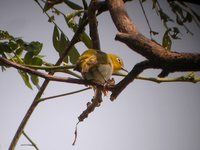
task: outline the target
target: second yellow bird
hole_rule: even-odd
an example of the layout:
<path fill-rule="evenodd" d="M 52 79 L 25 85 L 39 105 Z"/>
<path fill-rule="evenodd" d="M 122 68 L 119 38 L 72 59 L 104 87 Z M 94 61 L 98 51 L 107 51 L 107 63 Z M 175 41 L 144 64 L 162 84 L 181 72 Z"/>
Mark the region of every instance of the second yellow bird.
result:
<path fill-rule="evenodd" d="M 80 71 L 84 79 L 92 81 L 98 84 L 104 85 L 110 78 L 112 75 L 112 74 L 116 73 L 121 70 L 123 70 L 127 72 L 124 68 L 124 64 L 122 59 L 118 56 L 114 54 L 107 54 L 104 52 L 98 50 L 91 49 L 87 50 L 80 56 L 76 66 L 75 69 L 75 70 Z"/>

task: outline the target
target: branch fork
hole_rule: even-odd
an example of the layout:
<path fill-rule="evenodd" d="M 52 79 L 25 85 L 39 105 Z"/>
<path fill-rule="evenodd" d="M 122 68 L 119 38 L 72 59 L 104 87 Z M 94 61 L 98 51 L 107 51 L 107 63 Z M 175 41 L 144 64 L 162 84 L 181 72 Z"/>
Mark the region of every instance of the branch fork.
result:
<path fill-rule="evenodd" d="M 116 36 L 115 39 L 124 43 L 131 49 L 136 52 L 148 59 L 135 65 L 129 74 L 121 81 L 116 85 L 112 91 L 111 100 L 117 99 L 117 97 L 123 90 L 129 84 L 142 72 L 147 69 L 153 68 L 154 69 L 160 69 L 163 71 L 157 76 L 162 77 L 168 76 L 167 75 L 172 72 L 183 71 L 200 71 L 200 54 L 188 53 L 181 53 L 170 51 L 168 51 L 159 44 L 149 39 L 140 33 L 133 21 L 129 18 L 128 14 L 125 9 L 123 0 L 106 0 L 108 9 L 115 25 L 119 32 Z"/>

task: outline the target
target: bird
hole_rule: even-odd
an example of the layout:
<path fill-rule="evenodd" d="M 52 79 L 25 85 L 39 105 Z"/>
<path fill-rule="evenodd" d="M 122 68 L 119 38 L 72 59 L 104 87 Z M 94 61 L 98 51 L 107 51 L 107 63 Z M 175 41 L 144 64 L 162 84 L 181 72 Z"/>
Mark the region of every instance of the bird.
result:
<path fill-rule="evenodd" d="M 122 59 L 118 56 L 114 54 L 108 53 L 108 54 L 102 51 L 94 49 L 88 49 L 81 54 L 78 60 L 74 69 L 75 70 L 79 71 L 84 79 L 88 80 L 100 85 L 104 85 L 107 84 L 113 74 L 115 74 L 122 70 L 126 71 L 124 72 L 128 72 L 124 67 L 124 63 Z"/>

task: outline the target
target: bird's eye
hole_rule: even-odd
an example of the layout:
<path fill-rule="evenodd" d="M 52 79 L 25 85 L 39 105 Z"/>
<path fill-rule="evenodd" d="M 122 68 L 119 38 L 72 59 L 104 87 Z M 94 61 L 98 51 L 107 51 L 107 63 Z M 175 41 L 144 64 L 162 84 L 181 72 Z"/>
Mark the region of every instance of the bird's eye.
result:
<path fill-rule="evenodd" d="M 116 58 L 118 62 L 121 62 L 121 59 L 117 57 L 118 58 Z"/>

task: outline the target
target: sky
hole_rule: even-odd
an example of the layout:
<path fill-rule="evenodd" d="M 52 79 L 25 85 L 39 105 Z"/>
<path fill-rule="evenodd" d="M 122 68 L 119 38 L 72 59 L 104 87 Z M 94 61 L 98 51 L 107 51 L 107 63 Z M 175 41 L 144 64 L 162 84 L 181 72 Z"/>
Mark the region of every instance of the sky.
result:
<path fill-rule="evenodd" d="M 26 126 L 25 131 L 37 145 L 42 150 L 64 150 L 68 149 L 77 150 L 93 150 L 112 149 L 119 150 L 124 149 L 129 150 L 133 149 L 142 150 L 199 150 L 200 148 L 200 84 L 186 83 L 161 83 L 159 84 L 147 81 L 135 80 L 119 96 L 116 101 L 112 102 L 109 100 L 109 96 L 103 98 L 103 104 L 88 116 L 86 120 L 78 125 L 78 138 L 75 146 L 72 146 L 75 126 L 78 120 L 77 118 L 86 108 L 86 103 L 91 100 L 93 94 L 92 90 L 68 96 L 53 99 L 39 104 Z M 20 0 L 16 1 L 10 0 L 1 0 L 0 11 L 0 29 L 5 30 L 14 36 L 23 38 L 26 41 L 39 41 L 43 43 L 43 51 L 44 59 L 52 63 L 56 62 L 58 55 L 53 47 L 52 42 L 53 24 L 49 23 L 48 19 L 38 6 L 33 0 Z M 0 102 L 0 150 L 4 150 L 8 149 L 10 143 L 18 127 L 35 96 L 37 89 L 30 90 L 25 86 L 16 69 L 10 68 L 4 72 L 0 72 L 0 91 L 1 95 Z M 108 12 L 107 12 L 98 17 L 99 31 L 102 50 L 118 54 L 124 60 L 125 66 L 129 71 L 137 63 L 145 59 L 131 50 L 124 44 L 114 40 L 117 31 L 112 21 Z M 174 41 L 172 49 L 181 52 L 198 52 L 200 45 L 199 41 L 200 37 L 200 30 L 194 25 L 189 25 L 195 35 L 186 34 L 184 30 L 181 36 L 183 40 Z M 149 30 L 138 1 L 133 1 L 126 5 L 129 15 L 136 25 L 141 33 L 149 38 Z M 54 82 L 50 82 L 49 86 L 42 96 L 45 97 L 66 93 L 84 88 L 86 86 Z M 151 7 L 147 1 L 144 5 L 153 29 L 162 33 L 163 29 L 160 21 L 156 15 L 152 15 Z M 15 150 L 33 150 L 34 148 L 30 146 L 22 146 L 29 143 L 26 138 L 22 135 Z M 58 18 L 57 22 L 60 26 L 70 38 L 74 35 L 68 30 L 62 18 Z M 148 70 L 141 74 L 145 76 L 155 76 L 161 71 L 157 70 Z M 87 48 L 79 43 L 76 48 L 82 53 Z M 63 6 L 59 8 L 70 13 L 71 10 Z M 162 34 L 155 39 L 160 43 Z M 121 77 L 113 77 L 118 81 L 122 79 Z M 177 76 L 182 74 L 176 73 L 169 76 Z M 64 74 L 55 74 L 59 76 L 67 76 Z M 165 3 L 161 3 L 165 9 Z"/>

